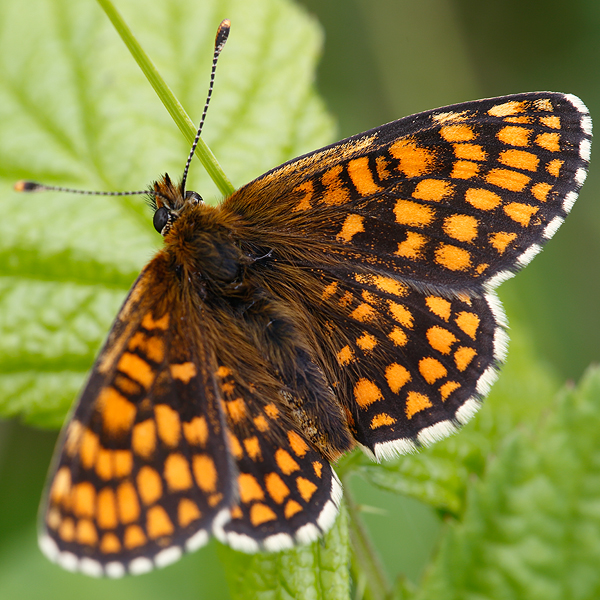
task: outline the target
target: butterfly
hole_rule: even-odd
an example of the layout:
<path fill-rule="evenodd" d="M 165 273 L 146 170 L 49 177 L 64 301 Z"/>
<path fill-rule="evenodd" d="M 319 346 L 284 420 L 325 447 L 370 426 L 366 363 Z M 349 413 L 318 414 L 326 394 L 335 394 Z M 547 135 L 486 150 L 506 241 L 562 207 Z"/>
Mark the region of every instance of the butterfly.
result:
<path fill-rule="evenodd" d="M 243 552 L 278 551 L 315 540 L 333 525 L 343 492 L 331 463 L 357 446 L 377 460 L 393 458 L 450 435 L 473 416 L 494 381 L 507 350 L 506 319 L 494 289 L 528 263 L 557 230 L 569 212 L 586 177 L 591 147 L 591 120 L 584 104 L 573 95 L 541 91 L 462 103 L 403 118 L 291 160 L 240 188 L 216 207 L 206 205 L 197 193 L 184 189 L 189 159 L 181 184 L 164 175 L 150 189 L 155 225 L 165 244 L 139 275 L 124 303 L 59 440 L 41 512 L 40 545 L 46 556 L 68 570 L 112 577 L 142 573 L 170 563 L 205 544 L 211 535 Z"/>

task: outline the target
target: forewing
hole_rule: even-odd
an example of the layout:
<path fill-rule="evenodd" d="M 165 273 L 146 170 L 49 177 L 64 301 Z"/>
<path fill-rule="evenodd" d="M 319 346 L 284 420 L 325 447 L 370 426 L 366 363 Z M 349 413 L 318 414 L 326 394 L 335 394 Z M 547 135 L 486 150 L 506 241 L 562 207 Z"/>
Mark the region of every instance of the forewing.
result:
<path fill-rule="evenodd" d="M 227 200 L 223 209 L 241 214 L 253 224 L 255 238 L 264 231 L 267 249 L 275 232 L 289 232 L 282 240 L 289 256 L 298 247 L 296 261 L 328 266 L 332 272 L 366 269 L 387 273 L 422 289 L 436 289 L 445 294 L 460 291 L 482 292 L 484 287 L 491 288 L 525 265 L 557 230 L 570 209 L 585 178 L 590 154 L 591 121 L 585 106 L 574 96 L 544 92 L 522 94 L 454 105 L 401 119 L 286 163 L 244 187 Z"/>
<path fill-rule="evenodd" d="M 199 319 L 176 292 L 168 272 L 160 272 L 160 254 L 141 274 L 124 304 L 58 445 L 41 515 L 40 545 L 50 559 L 71 570 L 79 570 L 90 575 L 120 576 L 126 573 L 140 573 L 176 560 L 184 550 L 192 550 L 206 543 L 213 526 L 229 518 L 229 507 L 234 493 L 232 468 L 214 375 L 213 359 L 202 333 Z"/>

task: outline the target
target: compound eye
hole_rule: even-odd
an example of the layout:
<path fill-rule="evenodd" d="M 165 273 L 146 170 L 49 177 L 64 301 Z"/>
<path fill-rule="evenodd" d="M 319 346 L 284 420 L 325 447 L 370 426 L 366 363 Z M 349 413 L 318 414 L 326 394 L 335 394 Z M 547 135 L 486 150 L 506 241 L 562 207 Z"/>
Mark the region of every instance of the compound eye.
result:
<path fill-rule="evenodd" d="M 153 219 L 153 224 L 157 232 L 161 233 L 170 220 L 170 216 L 169 211 L 166 207 L 162 206 L 155 211 Z"/>
<path fill-rule="evenodd" d="M 190 201 L 194 204 L 203 204 L 203 198 L 197 192 L 193 191 L 187 191 L 185 195 L 185 200 Z"/>

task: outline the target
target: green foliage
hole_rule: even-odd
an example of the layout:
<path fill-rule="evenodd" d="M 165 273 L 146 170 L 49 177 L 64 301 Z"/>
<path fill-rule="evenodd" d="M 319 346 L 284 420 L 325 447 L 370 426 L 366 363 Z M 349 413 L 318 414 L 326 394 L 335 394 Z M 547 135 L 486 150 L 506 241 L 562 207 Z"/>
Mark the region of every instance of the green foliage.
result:
<path fill-rule="evenodd" d="M 469 490 L 465 512 L 461 519 L 448 524 L 439 550 L 416 598 L 475 600 L 481 598 L 516 598 L 523 600 L 591 599 L 600 596 L 600 493 L 598 432 L 600 428 L 600 368 L 594 368 L 587 372 L 578 388 L 565 390 L 538 421 L 537 426 L 520 429 L 505 438 L 496 457 L 490 459 L 484 477 Z"/>
<path fill-rule="evenodd" d="M 346 521 L 347 517 L 344 507 L 333 527 L 321 540 L 307 546 L 302 546 L 275 554 L 245 555 L 220 544 L 219 553 L 228 577 L 232 598 L 236 600 L 252 599 L 263 600 L 344 600 L 350 597 L 350 586 L 348 534 Z"/>

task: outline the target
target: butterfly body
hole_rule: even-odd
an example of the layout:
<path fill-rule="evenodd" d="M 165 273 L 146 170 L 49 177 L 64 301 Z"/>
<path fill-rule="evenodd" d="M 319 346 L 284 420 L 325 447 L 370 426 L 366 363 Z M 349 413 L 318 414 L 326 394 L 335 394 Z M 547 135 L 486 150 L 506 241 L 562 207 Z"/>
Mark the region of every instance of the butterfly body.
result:
<path fill-rule="evenodd" d="M 66 567 L 93 575 L 139 573 L 168 563 L 205 543 L 210 533 L 242 551 L 279 550 L 316 539 L 333 524 L 342 490 L 330 463 L 358 444 L 378 460 L 409 452 L 451 434 L 474 414 L 495 378 L 506 352 L 506 321 L 494 288 L 529 262 L 565 219 L 585 178 L 590 150 L 591 122 L 583 103 L 571 95 L 541 92 L 464 103 L 398 120 L 285 163 L 236 191 L 219 206 L 210 207 L 166 177 L 154 184 L 155 226 L 164 238 L 164 246 L 143 270 L 123 306 L 60 440 L 43 511 L 41 545 L 48 556 Z"/>
<path fill-rule="evenodd" d="M 155 260 L 162 262 L 149 270 L 164 274 L 159 278 L 170 282 L 162 286 L 168 306 L 171 302 L 168 296 L 176 290 L 183 296 L 172 300 L 172 304 L 195 305 L 205 331 L 197 332 L 198 336 L 224 340 L 214 346 L 214 359 L 218 365 L 229 365 L 239 380 L 236 385 L 244 386 L 250 380 L 260 391 L 260 401 L 265 404 L 275 401 L 290 404 L 290 424 L 309 438 L 330 461 L 355 446 L 345 417 L 321 368 L 323 358 L 309 338 L 311 316 L 297 300 L 302 289 L 309 294 L 310 286 L 315 287 L 311 277 L 299 277 L 295 288 L 274 290 L 269 281 L 282 279 L 282 274 L 275 273 L 280 263 L 296 269 L 304 250 L 303 243 L 293 248 L 291 239 L 269 244 L 267 235 L 263 240 L 257 239 L 255 227 L 227 210 L 198 203 L 187 205 L 180 192 L 171 205 L 182 207 L 165 236 L 165 247 Z M 155 186 L 165 195 L 168 188 L 164 181 Z M 289 256 L 290 249 L 295 250 L 296 258 Z M 313 289 L 313 297 L 320 291 Z M 158 291 L 159 284 L 151 287 Z"/>

